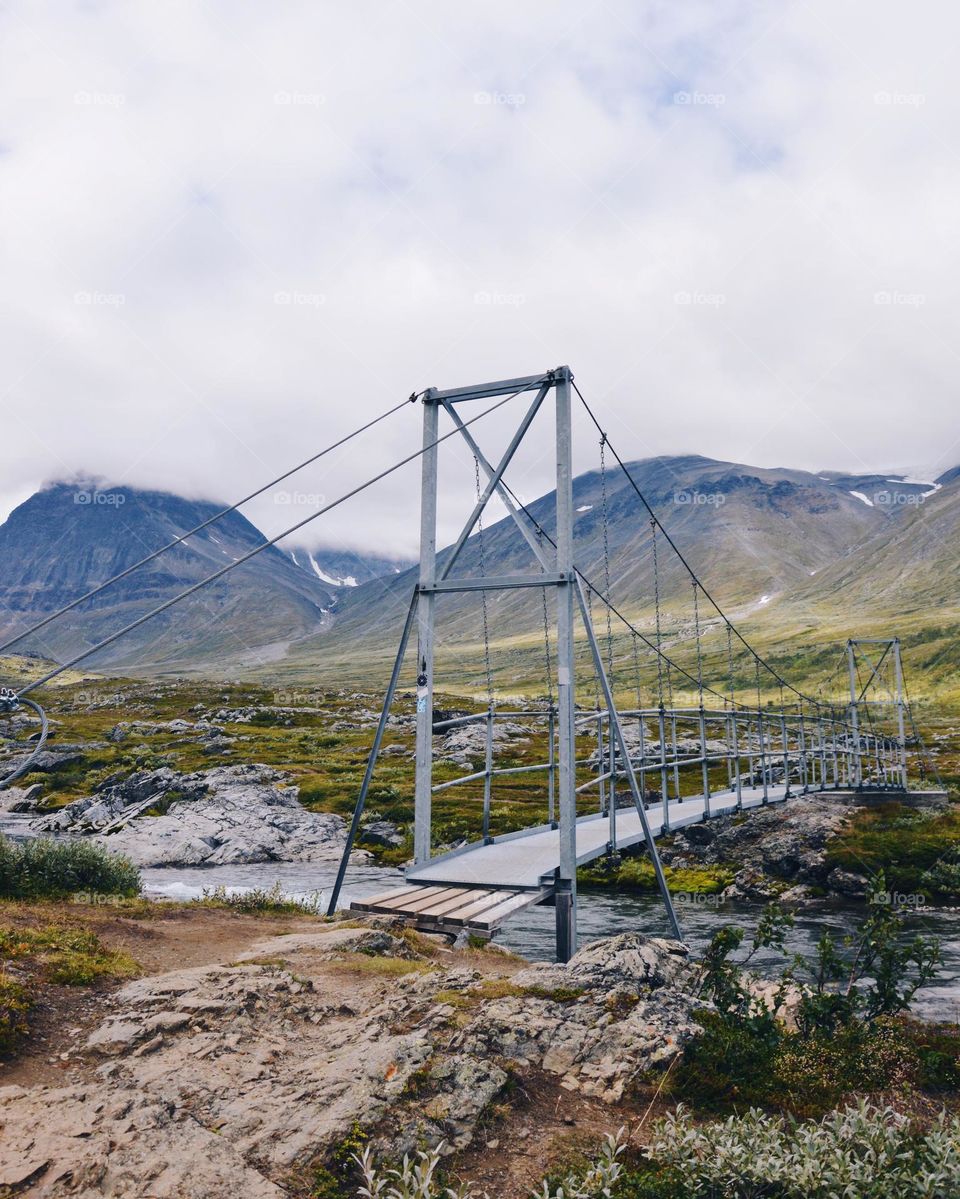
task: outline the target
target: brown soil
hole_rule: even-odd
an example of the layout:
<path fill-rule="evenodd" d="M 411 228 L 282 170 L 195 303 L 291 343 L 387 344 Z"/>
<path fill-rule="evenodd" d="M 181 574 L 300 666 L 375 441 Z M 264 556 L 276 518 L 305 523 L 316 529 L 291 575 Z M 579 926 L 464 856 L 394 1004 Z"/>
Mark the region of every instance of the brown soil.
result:
<path fill-rule="evenodd" d="M 317 921 L 310 918 L 255 916 L 217 909 L 154 904 L 144 908 L 143 915 L 131 916 L 111 906 L 92 907 L 61 903 L 4 903 L 0 909 L 0 918 L 5 926 L 33 928 L 57 923 L 93 930 L 109 949 L 126 951 L 139 965 L 144 975 L 160 974 L 173 969 L 228 961 L 247 950 L 252 943 L 272 935 L 317 928 Z M 104 1000 L 123 983 L 93 987 L 43 985 L 29 1016 L 30 1032 L 13 1059 L 0 1062 L 0 1085 L 65 1085 L 79 1080 L 90 1066 L 84 1058 L 73 1059 L 71 1053 L 104 1018 Z"/>

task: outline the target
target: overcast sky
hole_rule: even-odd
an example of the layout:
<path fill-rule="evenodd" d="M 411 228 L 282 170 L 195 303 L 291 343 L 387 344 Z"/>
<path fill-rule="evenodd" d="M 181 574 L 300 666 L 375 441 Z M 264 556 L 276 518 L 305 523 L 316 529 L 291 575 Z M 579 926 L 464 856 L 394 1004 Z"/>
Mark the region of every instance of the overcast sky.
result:
<path fill-rule="evenodd" d="M 957 223 L 960 165 L 959 6 L 946 0 L 771 1 L 488 0 L 469 6 L 443 0 L 55 2 L 10 0 L 0 14 L 0 417 L 0 515 L 46 481 L 83 474 L 230 501 L 417 389 L 525 374 L 568 361 L 624 458 L 690 451 L 767 466 L 850 469 L 951 466 L 960 461 Z M 376 432 L 246 512 L 272 534 L 417 446 L 419 411 L 411 405 Z M 416 544 L 418 474 L 413 466 L 312 527 L 309 541 L 402 553 Z M 445 472 L 444 532 L 452 534 L 472 483 L 473 461 L 457 451 Z M 541 436 L 518 465 L 516 488 L 530 497 L 550 487 L 548 439 Z M 596 463 L 596 436 L 579 424 L 577 467 Z M 498 414 L 486 435 L 493 452 L 509 423 Z"/>

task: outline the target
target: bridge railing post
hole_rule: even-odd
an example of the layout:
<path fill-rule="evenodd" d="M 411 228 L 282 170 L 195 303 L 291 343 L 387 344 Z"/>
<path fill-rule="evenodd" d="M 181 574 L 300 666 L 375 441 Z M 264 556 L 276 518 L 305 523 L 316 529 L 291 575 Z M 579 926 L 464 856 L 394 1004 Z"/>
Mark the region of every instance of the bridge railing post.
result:
<path fill-rule="evenodd" d="M 616 791 L 617 769 L 617 755 L 613 727 L 608 725 L 608 743 L 607 747 L 610 778 L 608 794 L 609 844 L 611 853 L 615 853 L 617 846 L 617 802 Z"/>
<path fill-rule="evenodd" d="M 900 638 L 895 638 L 893 646 L 895 673 L 895 692 L 897 719 L 897 737 L 899 784 L 905 790 L 908 784 L 905 727 L 904 688 Z"/>
<path fill-rule="evenodd" d="M 664 708 L 661 703 L 658 715 L 658 729 L 660 745 L 660 769 L 662 797 L 662 832 L 670 832 L 668 784 L 668 772 L 666 752 L 666 721 Z"/>
<path fill-rule="evenodd" d="M 758 744 L 761 766 L 761 775 L 764 805 L 769 802 L 768 775 L 764 722 L 762 712 L 758 706 L 757 716 Z"/>
<path fill-rule="evenodd" d="M 799 721 L 799 748 L 800 774 L 802 793 L 806 794 L 809 790 L 808 765 L 805 718 L 801 710 Z"/>
<path fill-rule="evenodd" d="M 742 785 L 737 715 L 735 706 L 731 710 L 731 720 L 732 742 L 734 758 L 734 776 L 736 792 L 736 805 L 738 813 L 743 811 L 742 790 Z"/>
<path fill-rule="evenodd" d="M 790 793 L 790 769 L 788 728 L 786 716 L 782 711 L 780 718 L 783 756 L 784 788 L 784 798 L 788 797 Z"/>
<path fill-rule="evenodd" d="M 489 706 L 486 717 L 485 769 L 484 780 L 483 809 L 483 818 L 482 835 L 485 842 L 490 840 L 490 817 L 492 793 L 494 737 L 494 715 L 492 707 Z"/>
<path fill-rule="evenodd" d="M 547 777 L 548 789 L 548 823 L 553 826 L 556 822 L 555 800 L 556 780 L 556 709 L 551 701 L 548 714 L 548 773 Z"/>
<path fill-rule="evenodd" d="M 708 761 L 707 756 L 707 745 L 706 722 L 704 707 L 701 699 L 699 710 L 699 726 L 700 748 L 702 775 L 702 784 L 704 800 L 704 817 L 709 820 L 711 814 L 711 802 Z"/>
<path fill-rule="evenodd" d="M 598 709 L 597 716 L 597 765 L 599 800 L 599 813 L 602 815 L 606 814 L 607 792 L 607 784 L 603 777 L 606 770 L 606 761 L 607 757 L 603 732 L 603 721 Z"/>

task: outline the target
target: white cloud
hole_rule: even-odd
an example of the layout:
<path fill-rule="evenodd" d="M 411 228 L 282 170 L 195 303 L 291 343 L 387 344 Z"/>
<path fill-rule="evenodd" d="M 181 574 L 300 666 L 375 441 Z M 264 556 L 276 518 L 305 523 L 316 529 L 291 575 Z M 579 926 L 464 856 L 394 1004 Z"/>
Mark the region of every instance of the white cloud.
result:
<path fill-rule="evenodd" d="M 758 463 L 859 470 L 924 460 L 945 469 L 960 459 L 955 429 L 955 259 L 951 237 L 960 162 L 954 145 L 959 106 L 950 56 L 960 12 L 942 0 L 904 11 L 894 0 L 764 4 L 543 0 L 465 8 L 430 2 L 260 5 L 225 1 L 201 5 L 10 3 L 1 16 L 0 226 L 6 306 L 0 331 L 0 498 L 9 506 L 47 478 L 83 473 L 231 500 L 415 389 L 514 375 L 569 361 L 625 457 L 686 450 Z M 314 527 L 318 542 L 405 552 L 415 543 L 418 472 L 414 465 Z M 419 444 L 413 406 L 379 432 L 304 474 L 302 492 L 333 497 Z M 515 486 L 530 497 L 551 485 L 548 439 L 540 436 L 518 462 Z M 444 474 L 446 495 L 470 501 L 473 463 L 458 450 Z M 247 510 L 271 534 L 298 516 L 266 499 Z M 579 467 L 595 464 L 595 435 L 579 425 Z M 504 437 L 508 421 L 496 416 L 490 438 Z"/>

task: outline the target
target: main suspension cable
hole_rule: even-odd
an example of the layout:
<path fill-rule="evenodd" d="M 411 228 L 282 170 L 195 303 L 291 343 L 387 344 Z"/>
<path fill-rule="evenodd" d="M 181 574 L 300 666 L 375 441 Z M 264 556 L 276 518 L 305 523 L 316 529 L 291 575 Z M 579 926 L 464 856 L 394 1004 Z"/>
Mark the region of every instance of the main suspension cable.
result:
<path fill-rule="evenodd" d="M 665 539 L 690 575 L 699 585 L 705 597 L 750 653 L 771 675 L 799 697 L 805 698 L 809 702 L 816 704 L 815 700 L 801 692 L 787 680 L 782 678 L 757 652 L 729 619 L 712 595 L 699 579 L 697 575 L 663 525 L 609 439 L 576 383 L 572 382 L 572 386 L 589 417 L 606 441 L 606 443 L 622 471 L 646 509 L 651 519 L 656 522 Z"/>
<path fill-rule="evenodd" d="M 247 503 L 375 426 L 397 412 L 416 398 L 414 394 L 277 477 L 228 507 L 219 511 L 201 523 L 47 616 L 27 629 L 20 632 L 0 645 L 0 652 L 44 628 L 52 622 L 159 557 L 238 509 Z"/>
<path fill-rule="evenodd" d="M 307 525 L 433 449 L 461 431 L 461 426 L 457 426 L 319 509 L 276 536 L 267 540 L 239 558 L 178 594 L 122 628 L 21 689 L 17 694 L 22 697 L 76 665 L 200 590 Z M 523 388 L 505 397 L 462 424 L 467 427 L 489 415 L 529 388 Z"/>

